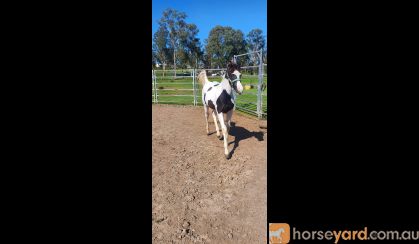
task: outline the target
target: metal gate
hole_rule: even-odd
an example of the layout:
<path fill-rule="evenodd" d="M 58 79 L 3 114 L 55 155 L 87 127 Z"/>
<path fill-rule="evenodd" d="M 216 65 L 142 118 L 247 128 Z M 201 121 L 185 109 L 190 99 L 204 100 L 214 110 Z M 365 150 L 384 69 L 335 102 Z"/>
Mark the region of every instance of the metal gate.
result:
<path fill-rule="evenodd" d="M 185 69 L 183 70 L 174 70 L 153 70 L 152 76 L 153 88 L 152 87 L 153 95 L 153 103 L 164 103 L 192 105 L 197 105 L 197 92 L 195 83 L 196 83 L 195 69 Z"/>
<path fill-rule="evenodd" d="M 233 58 L 235 63 L 239 63 L 241 57 L 247 57 L 252 56 L 257 57 L 253 63 L 258 65 L 248 66 L 241 66 L 241 70 L 242 76 L 241 82 L 244 88 L 242 95 L 236 96 L 236 104 L 237 108 L 260 118 L 267 118 L 267 88 L 266 84 L 267 78 L 264 71 L 264 66 L 263 61 L 262 50 L 258 50 L 260 51 L 251 52 L 234 56 Z"/>

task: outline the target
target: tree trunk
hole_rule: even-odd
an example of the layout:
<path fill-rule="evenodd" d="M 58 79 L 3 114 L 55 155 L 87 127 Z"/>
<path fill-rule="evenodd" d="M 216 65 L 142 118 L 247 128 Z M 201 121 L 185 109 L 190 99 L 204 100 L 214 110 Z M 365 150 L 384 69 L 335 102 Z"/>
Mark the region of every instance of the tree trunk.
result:
<path fill-rule="evenodd" d="M 173 55 L 174 53 L 174 77 L 176 77 L 176 52 L 175 49 Z"/>

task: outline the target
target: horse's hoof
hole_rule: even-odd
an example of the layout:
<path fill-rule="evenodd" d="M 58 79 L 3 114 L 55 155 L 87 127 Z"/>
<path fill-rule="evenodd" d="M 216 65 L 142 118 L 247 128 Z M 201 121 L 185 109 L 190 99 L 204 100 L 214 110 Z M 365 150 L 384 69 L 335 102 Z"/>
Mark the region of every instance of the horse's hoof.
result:
<path fill-rule="evenodd" d="M 229 153 L 230 154 L 225 154 L 225 158 L 228 159 L 232 158 L 231 157 L 231 154 Z"/>
<path fill-rule="evenodd" d="M 219 140 L 223 140 L 223 136 L 221 135 L 222 136 L 217 136 Z"/>

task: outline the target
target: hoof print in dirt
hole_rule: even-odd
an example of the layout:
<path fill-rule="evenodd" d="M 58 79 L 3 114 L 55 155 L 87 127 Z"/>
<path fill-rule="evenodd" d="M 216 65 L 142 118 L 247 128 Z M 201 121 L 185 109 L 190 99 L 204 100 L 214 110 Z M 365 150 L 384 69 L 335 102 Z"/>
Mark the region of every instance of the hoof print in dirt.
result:
<path fill-rule="evenodd" d="M 166 220 L 167 217 L 163 217 L 159 218 L 155 221 L 158 223 L 163 222 L 165 220 Z"/>
<path fill-rule="evenodd" d="M 190 226 L 190 222 L 186 221 L 182 224 L 182 227 L 186 229 L 187 228 Z"/>
<path fill-rule="evenodd" d="M 190 195 L 191 196 L 186 196 L 185 199 L 187 202 L 190 202 L 194 200 L 196 198 L 194 196 Z"/>

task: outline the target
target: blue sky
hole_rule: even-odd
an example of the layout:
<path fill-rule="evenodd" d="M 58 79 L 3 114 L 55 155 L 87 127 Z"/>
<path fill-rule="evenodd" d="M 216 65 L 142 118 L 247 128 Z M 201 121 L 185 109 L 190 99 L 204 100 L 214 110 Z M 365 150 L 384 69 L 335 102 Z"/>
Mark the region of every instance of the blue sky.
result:
<path fill-rule="evenodd" d="M 267 0 L 152 0 L 152 30 L 153 36 L 158 28 L 158 21 L 161 17 L 162 13 L 165 9 L 170 7 L 179 11 L 185 12 L 187 16 L 186 22 L 196 24 L 199 30 L 198 37 L 204 46 L 204 40 L 208 38 L 208 35 L 211 29 L 217 25 L 226 26 L 241 30 L 244 34 L 246 36 L 250 30 L 257 28 L 261 29 L 265 38 L 267 35 Z"/>

